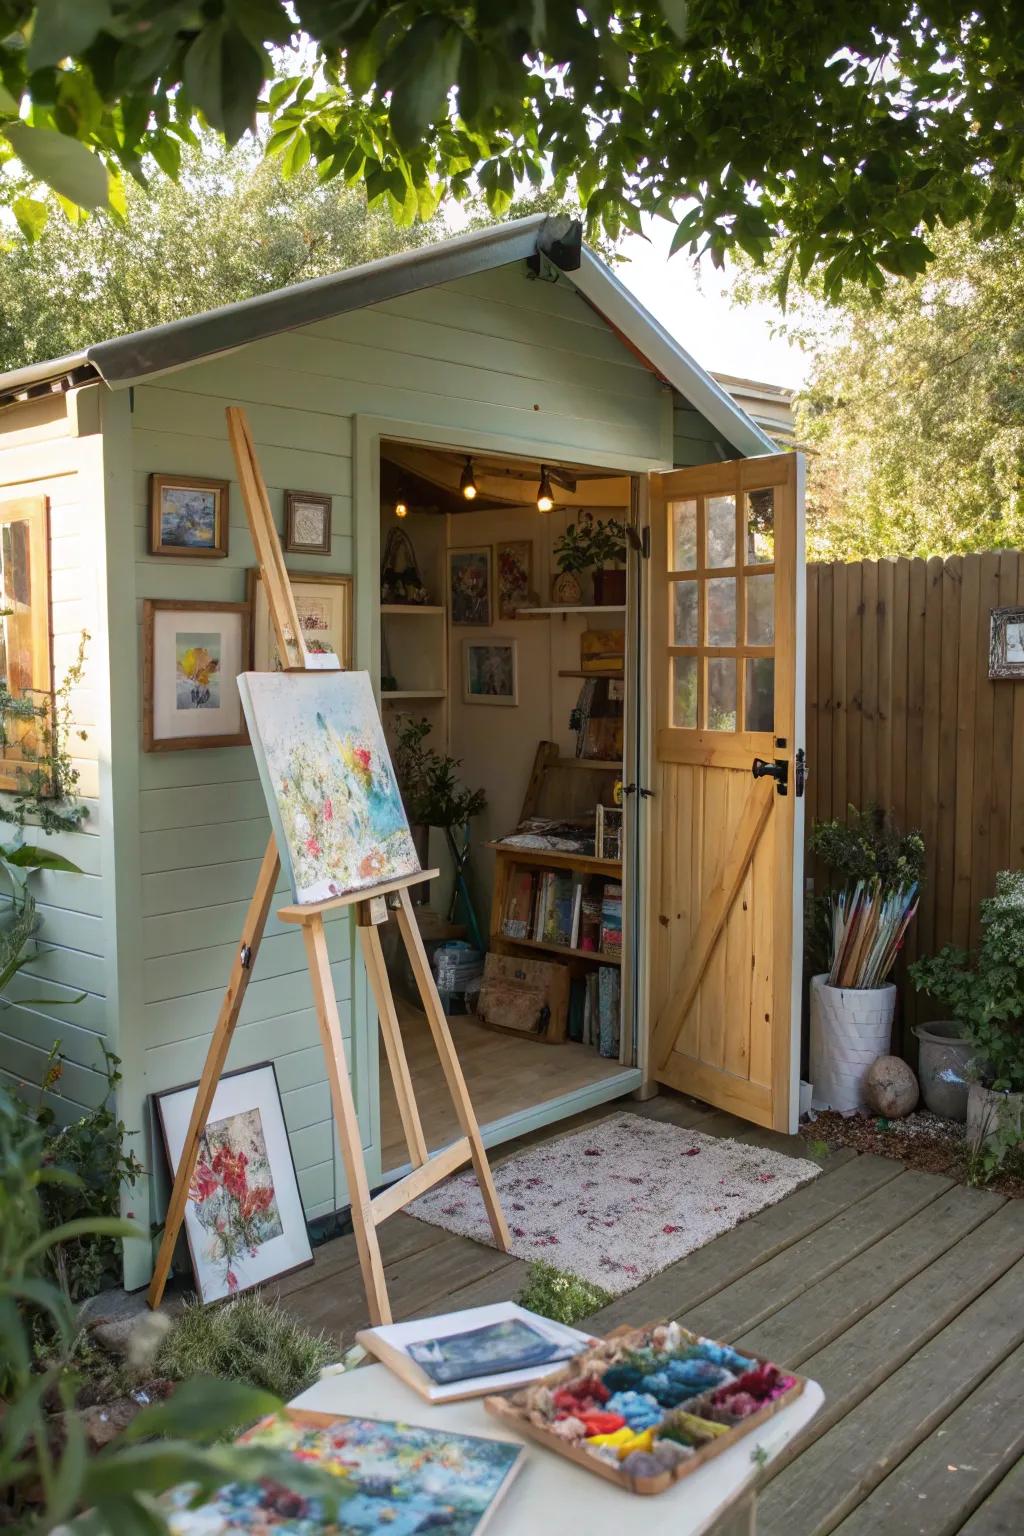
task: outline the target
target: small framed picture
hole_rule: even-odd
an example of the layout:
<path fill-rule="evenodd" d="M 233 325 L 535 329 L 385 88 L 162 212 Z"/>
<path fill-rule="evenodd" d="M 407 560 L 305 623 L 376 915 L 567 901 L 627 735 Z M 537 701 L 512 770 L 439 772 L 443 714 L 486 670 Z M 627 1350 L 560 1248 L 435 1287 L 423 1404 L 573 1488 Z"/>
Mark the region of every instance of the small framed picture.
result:
<path fill-rule="evenodd" d="M 284 494 L 285 522 L 284 548 L 286 552 L 317 554 L 329 554 L 331 550 L 332 497 L 328 494 L 286 490 Z"/>
<path fill-rule="evenodd" d="M 595 827 L 595 855 L 599 858 L 618 861 L 622 858 L 622 839 L 623 811 L 621 807 L 598 804 L 596 808 Z"/>
<path fill-rule="evenodd" d="M 990 643 L 989 678 L 993 680 L 1011 680 L 1024 678 L 1024 607 L 991 609 L 990 622 Z"/>
<path fill-rule="evenodd" d="M 270 1062 L 224 1074 L 216 1089 L 190 1187 L 184 1222 L 198 1296 L 204 1304 L 230 1296 L 311 1264 L 313 1260 L 291 1149 L 288 1140 L 274 1065 Z M 156 1112 L 172 1177 L 181 1158 L 199 1084 L 192 1084 L 155 1095 Z"/>
<path fill-rule="evenodd" d="M 143 605 L 143 744 L 146 751 L 180 750 L 248 744 L 249 739 L 235 679 L 246 668 L 250 651 L 250 611 L 248 603 L 212 603 L 146 599 Z"/>
<path fill-rule="evenodd" d="M 485 641 L 465 639 L 463 643 L 463 699 L 465 703 L 514 706 L 518 704 L 517 642 L 513 639 L 496 639 Z"/>
<path fill-rule="evenodd" d="M 503 620 L 514 619 L 518 610 L 530 606 L 531 599 L 533 543 L 529 540 L 517 540 L 496 543 L 495 553 L 498 617 Z"/>
<path fill-rule="evenodd" d="M 229 535 L 229 481 L 155 473 L 150 475 L 149 553 L 179 558 L 218 558 L 227 556 Z"/>
<path fill-rule="evenodd" d="M 451 621 L 453 625 L 488 627 L 492 622 L 491 546 L 449 550 L 449 597 Z"/>
<path fill-rule="evenodd" d="M 351 576 L 332 573 L 288 571 L 306 647 L 313 654 L 336 654 L 342 669 L 350 669 L 352 664 L 353 585 Z M 247 571 L 247 595 L 252 614 L 252 635 L 248 666 L 253 671 L 281 671 L 281 664 L 261 571 L 257 566 Z"/>

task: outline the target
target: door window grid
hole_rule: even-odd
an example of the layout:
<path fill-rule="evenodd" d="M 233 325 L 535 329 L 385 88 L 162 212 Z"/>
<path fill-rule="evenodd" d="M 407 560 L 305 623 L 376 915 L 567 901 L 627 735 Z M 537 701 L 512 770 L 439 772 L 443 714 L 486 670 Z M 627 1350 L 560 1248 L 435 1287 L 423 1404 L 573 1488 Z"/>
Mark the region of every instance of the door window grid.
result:
<path fill-rule="evenodd" d="M 771 487 L 733 495 L 716 494 L 675 500 L 669 503 L 668 579 L 669 723 L 673 728 L 727 732 L 772 732 L 774 705 L 774 491 Z"/>

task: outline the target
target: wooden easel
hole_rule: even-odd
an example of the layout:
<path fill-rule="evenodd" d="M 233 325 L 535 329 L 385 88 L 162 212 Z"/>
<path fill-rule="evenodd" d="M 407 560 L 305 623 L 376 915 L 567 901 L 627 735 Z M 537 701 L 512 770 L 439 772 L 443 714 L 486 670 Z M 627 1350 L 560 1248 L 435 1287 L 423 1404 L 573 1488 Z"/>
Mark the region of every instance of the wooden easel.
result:
<path fill-rule="evenodd" d="M 372 1324 L 389 1323 L 392 1318 L 376 1226 L 468 1161 L 473 1163 L 497 1247 L 509 1252 L 510 1238 L 464 1078 L 409 897 L 409 887 L 437 876 L 438 870 L 428 870 L 315 904 L 283 906 L 277 916 L 301 927 L 351 1205 L 354 1233 Z M 371 1199 L 331 973 L 324 922 L 325 915 L 353 905 L 360 943 L 377 1010 L 413 1172 Z M 164 1232 L 147 1296 L 154 1309 L 161 1301 L 183 1219 L 200 1145 L 265 927 L 281 865 L 273 834 L 263 858 L 205 1063 L 166 1214 Z M 397 922 L 463 1135 L 433 1156 L 428 1153 L 378 931 L 393 913 Z M 306 650 L 290 583 L 244 410 L 227 408 L 228 429 L 256 554 L 265 584 L 272 623 L 284 669 L 292 672 L 324 666 Z"/>

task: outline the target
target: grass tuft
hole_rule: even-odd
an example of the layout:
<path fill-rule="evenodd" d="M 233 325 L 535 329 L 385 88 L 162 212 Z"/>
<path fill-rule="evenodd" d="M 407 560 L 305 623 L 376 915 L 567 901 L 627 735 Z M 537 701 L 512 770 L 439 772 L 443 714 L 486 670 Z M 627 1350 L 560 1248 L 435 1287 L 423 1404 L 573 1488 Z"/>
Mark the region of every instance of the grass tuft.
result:
<path fill-rule="evenodd" d="M 315 1382 L 322 1368 L 340 1358 L 340 1347 L 324 1333 L 313 1334 L 278 1305 L 264 1301 L 257 1291 L 209 1308 L 197 1302 L 186 1306 L 159 1347 L 155 1361 L 156 1372 L 180 1380 L 202 1375 L 246 1382 L 288 1400 Z"/>
<path fill-rule="evenodd" d="M 572 1325 L 598 1311 L 615 1299 L 611 1293 L 570 1272 L 563 1272 L 542 1260 L 531 1264 L 526 1282 L 517 1299 L 520 1305 L 548 1318 L 568 1325 Z"/>

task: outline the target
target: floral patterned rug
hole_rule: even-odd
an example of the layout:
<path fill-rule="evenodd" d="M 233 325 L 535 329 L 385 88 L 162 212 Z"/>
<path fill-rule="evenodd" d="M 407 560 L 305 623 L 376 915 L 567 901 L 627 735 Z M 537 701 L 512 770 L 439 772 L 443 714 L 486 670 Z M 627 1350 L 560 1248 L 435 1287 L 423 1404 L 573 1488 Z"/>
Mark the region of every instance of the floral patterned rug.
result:
<path fill-rule="evenodd" d="M 523 1150 L 494 1167 L 494 1177 L 512 1235 L 512 1253 L 526 1260 L 541 1259 L 621 1295 L 820 1174 L 816 1163 L 626 1113 L 617 1113 L 577 1133 Z M 471 1170 L 456 1174 L 408 1206 L 410 1215 L 489 1245 L 492 1239 L 475 1177 Z"/>

